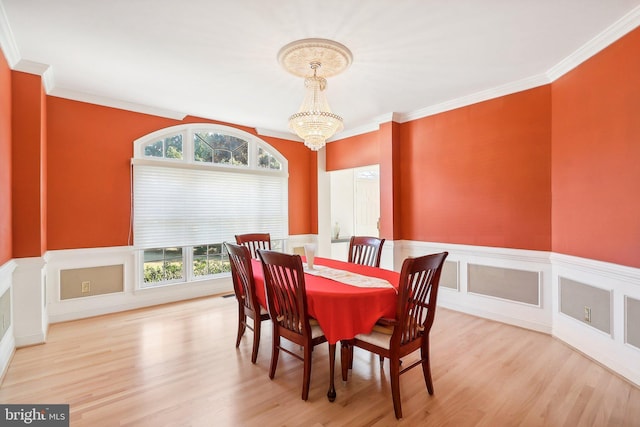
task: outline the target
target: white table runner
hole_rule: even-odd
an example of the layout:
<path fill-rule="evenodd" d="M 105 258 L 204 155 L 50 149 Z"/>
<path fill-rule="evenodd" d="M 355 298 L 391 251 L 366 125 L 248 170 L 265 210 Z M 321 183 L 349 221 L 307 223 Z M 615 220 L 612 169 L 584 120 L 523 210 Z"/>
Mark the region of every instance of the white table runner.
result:
<path fill-rule="evenodd" d="M 329 267 L 318 265 L 314 265 L 313 269 L 309 269 L 306 263 L 303 263 L 304 271 L 305 273 L 326 278 L 349 285 L 358 287 L 375 288 L 391 288 L 398 292 L 387 280 L 375 277 L 366 276 L 348 271 L 336 269 Z"/>

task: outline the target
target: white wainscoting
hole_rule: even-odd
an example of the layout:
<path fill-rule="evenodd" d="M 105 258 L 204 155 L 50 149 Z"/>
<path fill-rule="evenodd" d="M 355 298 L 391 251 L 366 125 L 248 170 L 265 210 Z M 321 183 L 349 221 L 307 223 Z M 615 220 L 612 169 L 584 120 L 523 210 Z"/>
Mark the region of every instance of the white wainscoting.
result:
<path fill-rule="evenodd" d="M 48 251 L 47 276 L 47 291 L 48 313 L 50 323 L 65 321 L 160 304 L 176 301 L 224 293 L 233 291 L 231 277 L 226 277 L 147 289 L 139 289 L 138 284 L 142 279 L 140 265 L 139 252 L 131 247 L 110 247 L 101 248 Z M 63 300 L 60 297 L 60 270 L 117 265 L 123 265 L 124 283 L 124 291 L 115 293 Z"/>
<path fill-rule="evenodd" d="M 625 325 L 625 296 L 640 300 L 640 269 L 560 254 L 552 253 L 550 257 L 553 270 L 553 335 L 593 359 L 608 367 L 640 387 L 640 349 L 625 342 L 625 328 L 630 327 L 640 328 L 640 325 Z M 609 291 L 612 295 L 611 319 L 612 333 L 608 334 L 566 315 L 560 311 L 560 301 L 559 282 L 560 278 L 569 279 Z"/>
<path fill-rule="evenodd" d="M 405 257 L 444 251 L 450 252 L 447 260 L 458 262 L 459 269 L 458 276 L 460 281 L 458 290 L 441 287 L 438 298 L 438 304 L 443 307 L 553 335 L 585 355 L 617 373 L 636 385 L 640 387 L 640 349 L 625 342 L 625 327 L 640 327 L 640 325 L 625 325 L 625 297 L 640 299 L 640 269 L 548 252 L 410 241 L 394 241 L 395 265 L 400 265 Z M 475 264 L 537 272 L 540 274 L 540 303 L 539 307 L 491 297 L 468 293 L 467 264 Z M 613 295 L 611 311 L 612 335 L 607 334 L 560 312 L 559 280 L 562 277 L 610 291 Z"/>
<path fill-rule="evenodd" d="M 586 355 L 636 384 L 640 385 L 640 349 L 625 342 L 625 297 L 640 299 L 640 269 L 547 252 L 426 242 L 397 240 L 384 242 L 381 266 L 398 271 L 406 257 L 444 251 L 450 252 L 448 259 L 457 265 L 458 289 L 441 287 L 438 299 L 439 306 L 553 335 Z M 140 279 L 138 253 L 131 247 L 102 248 L 50 251 L 45 255 L 46 298 L 45 313 L 51 323 L 75 319 L 209 295 L 232 292 L 232 286 L 230 277 L 143 290 L 136 288 Z M 534 272 L 539 275 L 540 305 L 532 305 L 468 292 L 468 268 L 469 264 Z M 561 277 L 609 290 L 612 294 L 612 335 L 606 334 L 559 311 L 560 304 L 559 281 Z M 124 291 L 114 294 L 92 296 L 60 301 L 60 271 L 66 269 L 104 266 L 122 263 L 124 274 Z M 285 250 L 289 252 L 305 243 L 318 242 L 316 235 L 290 235 Z M 0 267 L 0 287 L 12 287 L 11 273 L 17 264 L 12 261 Z M 0 369 L 4 367 L 15 346 L 13 342 L 0 342 Z M 14 300 L 12 312 L 19 309 Z"/>
<path fill-rule="evenodd" d="M 14 322 L 12 317 L 11 321 L 11 325 L 6 331 L 0 342 L 0 380 L 2 379 L 11 359 L 16 347 L 14 335 Z M 12 282 L 13 282 L 12 276 L 16 266 L 15 261 L 11 260 L 0 266 L 0 296 L 9 291 L 13 300 Z M 10 310 L 13 318 L 14 307 L 12 301 Z"/>
<path fill-rule="evenodd" d="M 400 266 L 403 259 L 410 256 L 416 256 L 445 251 L 449 252 L 447 261 L 457 262 L 459 270 L 457 275 L 459 279 L 458 290 L 441 286 L 438 297 L 438 304 L 443 307 L 502 322 L 550 334 L 552 330 L 552 289 L 551 268 L 548 252 L 461 245 L 427 242 L 405 241 L 395 241 L 395 251 L 399 256 Z M 527 304 L 468 292 L 468 264 L 536 272 L 540 275 L 539 292 L 540 306 Z"/>
<path fill-rule="evenodd" d="M 154 305 L 212 295 L 233 292 L 233 286 L 230 276 L 214 279 L 202 280 L 181 284 L 145 289 L 140 289 L 138 284 L 142 281 L 140 252 L 129 246 L 119 247 L 61 250 L 47 252 L 47 307 L 49 322 L 54 323 Z M 60 270 L 117 265 L 124 266 L 124 291 L 115 293 L 63 300 L 60 297 Z M 317 242 L 316 235 L 297 235 L 289 237 L 284 250 L 291 253 L 294 247 L 301 246 L 305 243 Z"/>

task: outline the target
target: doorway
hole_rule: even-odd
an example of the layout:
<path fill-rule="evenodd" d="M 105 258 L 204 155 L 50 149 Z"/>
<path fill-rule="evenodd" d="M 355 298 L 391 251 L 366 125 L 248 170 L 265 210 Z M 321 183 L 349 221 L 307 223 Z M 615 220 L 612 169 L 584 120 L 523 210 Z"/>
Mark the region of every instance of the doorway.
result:
<path fill-rule="evenodd" d="M 332 244 L 331 257 L 337 259 L 347 259 L 348 243 L 351 235 L 359 235 L 379 237 L 380 197 L 379 165 L 369 166 L 330 172 L 331 216 Z"/>

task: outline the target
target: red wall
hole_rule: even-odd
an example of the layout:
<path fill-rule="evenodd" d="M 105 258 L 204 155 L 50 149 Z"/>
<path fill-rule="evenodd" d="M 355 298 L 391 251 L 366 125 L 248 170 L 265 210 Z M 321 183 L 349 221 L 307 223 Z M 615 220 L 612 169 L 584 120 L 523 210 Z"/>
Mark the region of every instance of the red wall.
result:
<path fill-rule="evenodd" d="M 401 203 L 402 233 L 403 239 L 537 250 L 550 250 L 551 214 L 550 137 L 551 133 L 550 110 L 551 86 L 544 86 L 406 123 L 401 126 Z"/>
<path fill-rule="evenodd" d="M 130 163 L 133 153 L 133 140 L 159 129 L 183 123 L 202 122 L 214 122 L 191 117 L 179 121 L 53 97 L 48 98 L 48 250 L 58 249 L 119 246 L 128 245 L 131 202 Z M 311 212 L 309 208 L 317 198 L 317 187 L 309 171 L 315 171 L 316 158 L 302 144 L 271 138 L 263 138 L 289 159 L 290 234 L 315 233 L 317 228 L 317 214 Z M 248 128 L 239 128 L 251 133 Z"/>
<path fill-rule="evenodd" d="M 379 136 L 377 131 L 351 137 L 328 143 L 326 146 L 326 171 L 332 171 L 360 167 L 378 164 L 380 161 Z"/>
<path fill-rule="evenodd" d="M 12 97 L 11 84 L 11 72 L 3 54 L 0 50 L 0 266 L 9 261 L 12 257 L 12 247 L 13 243 L 12 234 L 12 207 L 11 176 L 12 172 L 11 161 L 12 136 L 11 127 L 11 101 Z"/>
<path fill-rule="evenodd" d="M 640 266 L 640 29 L 636 29 L 553 83 L 552 87 L 553 149 L 552 153 L 553 197 L 552 250 L 556 252 L 636 267 Z"/>
<path fill-rule="evenodd" d="M 381 186 L 381 198 L 392 204 L 383 210 L 394 217 L 384 228 L 391 238 L 551 251 L 640 268 L 640 167 L 640 78 L 640 29 L 636 29 L 552 84 L 402 124 L 393 123 L 378 131 L 330 143 L 327 147 L 327 169 L 334 170 L 379 163 L 389 176 Z M 130 198 L 130 163 L 133 140 L 158 129 L 182 123 L 204 121 L 193 117 L 178 121 L 52 97 L 45 97 L 38 77 L 10 72 L 3 57 L 0 63 L 0 264 L 13 257 L 32 256 L 46 249 L 59 249 L 126 245 L 129 233 Z M 264 137 L 289 159 L 290 234 L 317 233 L 317 156 L 299 143 Z M 23 135 L 29 135 L 28 143 L 22 146 Z"/>
<path fill-rule="evenodd" d="M 401 124 L 387 125 L 375 134 L 367 134 L 371 146 L 378 150 L 380 137 L 387 141 L 385 154 L 381 158 L 381 200 L 394 201 L 398 206 L 381 206 L 381 224 L 387 224 L 386 218 L 392 215 L 393 223 L 385 228 L 385 237 L 400 239 L 539 250 L 551 250 L 551 174 L 550 170 L 551 136 L 551 87 L 545 86 Z M 358 157 L 365 142 L 343 146 L 339 153 L 342 158 Z M 338 160 L 328 158 L 336 153 L 327 150 L 327 164 L 337 164 Z M 389 171 L 383 176 L 382 169 Z"/>
<path fill-rule="evenodd" d="M 46 114 L 45 97 L 40 76 L 15 71 L 11 72 L 12 86 L 12 192 L 13 258 L 42 256 L 46 249 L 46 207 L 44 201 L 46 194 Z"/>

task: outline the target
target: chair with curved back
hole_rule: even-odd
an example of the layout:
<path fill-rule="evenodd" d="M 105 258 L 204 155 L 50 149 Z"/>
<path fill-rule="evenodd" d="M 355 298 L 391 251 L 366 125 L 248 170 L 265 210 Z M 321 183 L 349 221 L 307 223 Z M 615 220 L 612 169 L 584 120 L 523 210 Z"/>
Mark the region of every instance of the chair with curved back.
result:
<path fill-rule="evenodd" d="M 357 236 L 352 236 L 349 243 L 348 262 L 375 267 L 379 267 L 381 257 L 382 249 L 385 239 L 375 238 L 377 237 Z"/>
<path fill-rule="evenodd" d="M 233 284 L 236 297 L 238 301 L 239 315 L 236 347 L 238 347 L 246 329 L 248 328 L 252 330 L 254 334 L 253 339 L 253 346 L 251 359 L 252 363 L 256 363 L 260 340 L 261 322 L 270 318 L 268 313 L 260 304 L 256 295 L 254 278 L 251 260 L 251 256 L 248 249 L 243 246 L 225 242 L 230 261 Z M 253 320 L 253 327 L 247 323 L 247 316 Z"/>
<path fill-rule="evenodd" d="M 269 233 L 250 233 L 248 234 L 235 235 L 236 243 L 240 245 L 246 246 L 249 250 L 253 259 L 258 259 L 257 250 L 262 249 L 271 250 L 271 241 Z"/>
<path fill-rule="evenodd" d="M 429 333 L 434 321 L 437 295 L 442 268 L 448 252 L 404 259 L 400 276 L 398 300 L 395 319 L 382 319 L 370 334 L 360 334 L 348 342 L 348 346 L 341 347 L 343 381 L 347 379 L 348 369 L 353 359 L 353 347 L 359 347 L 379 355 L 390 359 L 390 376 L 393 402 L 396 419 L 402 418 L 399 380 L 399 376 L 416 366 L 421 365 L 428 393 L 433 395 L 433 386 L 430 369 L 429 346 Z M 420 360 L 400 370 L 401 358 L 420 349 Z"/>
<path fill-rule="evenodd" d="M 263 268 L 268 309 L 272 320 L 273 329 L 272 338 L 272 354 L 269 377 L 274 378 L 280 350 L 285 352 L 304 362 L 302 400 L 308 400 L 311 371 L 313 347 L 327 341 L 327 340 L 317 322 L 311 322 L 308 313 L 304 274 L 301 258 L 299 255 L 291 255 L 274 251 L 258 250 Z M 281 346 L 280 341 L 282 337 L 302 347 L 303 351 L 302 356 Z"/>

